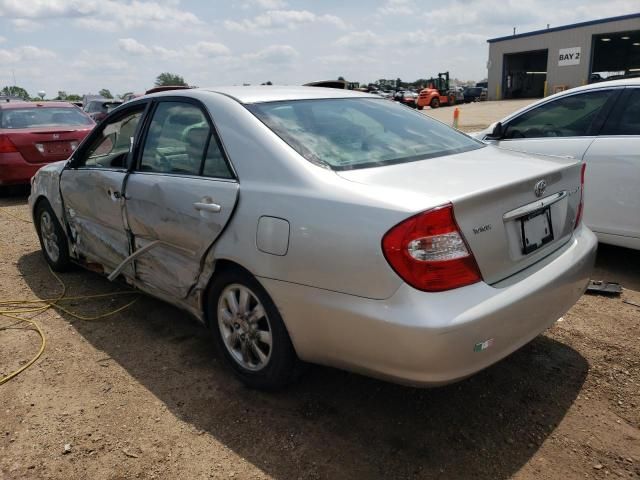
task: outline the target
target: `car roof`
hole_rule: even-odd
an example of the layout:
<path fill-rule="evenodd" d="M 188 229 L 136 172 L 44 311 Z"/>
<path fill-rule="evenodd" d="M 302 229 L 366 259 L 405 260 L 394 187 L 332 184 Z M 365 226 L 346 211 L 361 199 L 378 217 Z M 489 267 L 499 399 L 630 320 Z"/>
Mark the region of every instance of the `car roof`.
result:
<path fill-rule="evenodd" d="M 617 86 L 635 86 L 640 85 L 640 77 L 633 77 L 629 78 L 597 82 L 587 85 L 570 89 L 571 91 L 586 90 L 597 88 Z"/>
<path fill-rule="evenodd" d="M 206 88 L 171 90 L 156 93 L 149 95 L 154 97 L 161 96 L 181 95 L 188 96 L 190 92 L 202 91 L 219 93 L 233 98 L 239 102 L 245 104 L 292 100 L 323 99 L 350 98 L 380 98 L 363 92 L 357 92 L 349 90 L 318 87 L 290 86 L 226 86 Z"/>
<path fill-rule="evenodd" d="M 36 102 L 22 101 L 13 101 L 11 102 L 0 102 L 0 109 L 15 109 L 32 107 L 47 108 L 61 107 L 65 107 L 78 108 L 70 102 L 52 101 L 40 101 Z"/>

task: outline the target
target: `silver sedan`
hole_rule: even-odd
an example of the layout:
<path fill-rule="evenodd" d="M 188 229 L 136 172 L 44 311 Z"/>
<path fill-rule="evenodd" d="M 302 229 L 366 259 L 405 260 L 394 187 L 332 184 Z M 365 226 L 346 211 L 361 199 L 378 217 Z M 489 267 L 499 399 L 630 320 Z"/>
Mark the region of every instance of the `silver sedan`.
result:
<path fill-rule="evenodd" d="M 305 362 L 324 364 L 412 385 L 438 385 L 467 377 L 512 353 L 550 326 L 576 302 L 585 289 L 595 257 L 596 238 L 582 222 L 582 163 L 578 160 L 510 152 L 484 144 L 401 105 L 362 93 L 309 87 L 290 88 L 267 86 L 167 91 L 138 98 L 116 109 L 92 132 L 68 161 L 45 166 L 34 177 L 29 201 L 45 258 L 54 270 L 64 270 L 73 263 L 91 267 L 186 310 L 209 327 L 213 341 L 238 377 L 253 388 L 276 388 L 295 379 Z"/>

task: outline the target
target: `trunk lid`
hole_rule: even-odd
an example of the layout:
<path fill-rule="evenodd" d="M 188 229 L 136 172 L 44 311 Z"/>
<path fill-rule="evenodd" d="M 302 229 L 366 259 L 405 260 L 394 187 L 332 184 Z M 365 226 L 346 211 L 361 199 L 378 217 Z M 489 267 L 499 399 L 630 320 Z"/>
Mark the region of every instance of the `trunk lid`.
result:
<path fill-rule="evenodd" d="M 492 146 L 469 152 L 395 165 L 335 172 L 342 178 L 371 186 L 395 189 L 413 195 L 406 195 L 408 215 L 449 202 L 453 204 L 456 220 L 465 239 L 473 253 L 485 282 L 495 283 L 531 265 L 556 250 L 571 238 L 580 199 L 580 175 L 581 163 L 575 159 L 527 154 L 505 151 Z M 424 202 L 417 205 L 415 194 L 423 194 Z M 540 188 L 543 181 L 546 188 Z"/>
<path fill-rule="evenodd" d="M 91 127 L 81 126 L 76 127 L 71 126 L 60 128 L 45 127 L 39 128 L 17 129 L 5 130 L 4 133 L 15 146 L 24 159 L 30 163 L 47 163 L 67 159 L 73 152 L 78 145 L 91 130 Z"/>

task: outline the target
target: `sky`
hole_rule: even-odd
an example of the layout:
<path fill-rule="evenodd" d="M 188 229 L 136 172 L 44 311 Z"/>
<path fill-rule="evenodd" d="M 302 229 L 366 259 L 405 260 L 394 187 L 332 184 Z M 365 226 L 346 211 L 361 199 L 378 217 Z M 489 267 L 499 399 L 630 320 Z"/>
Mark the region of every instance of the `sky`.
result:
<path fill-rule="evenodd" d="M 453 0 L 438 2 L 411 0 L 130 0 L 0 0 L 0 87 L 13 84 L 13 78 L 34 97 L 40 89 L 53 98 L 59 90 L 78 94 L 95 93 L 105 87 L 115 94 L 151 88 L 157 75 L 166 71 L 182 75 L 189 84 L 203 87 L 271 81 L 275 84 L 295 85 L 342 76 L 351 81 L 372 82 L 382 78 L 400 78 L 408 82 L 449 70 L 452 78 L 480 81 L 487 75 L 488 39 L 512 34 L 513 28 L 519 33 L 551 27 L 640 11 L 638 0 Z"/>

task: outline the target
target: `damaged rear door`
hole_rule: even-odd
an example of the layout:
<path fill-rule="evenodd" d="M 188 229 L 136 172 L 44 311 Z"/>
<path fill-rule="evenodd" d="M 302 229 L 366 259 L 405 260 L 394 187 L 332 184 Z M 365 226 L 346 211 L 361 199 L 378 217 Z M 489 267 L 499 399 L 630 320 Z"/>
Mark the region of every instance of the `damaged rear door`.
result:
<path fill-rule="evenodd" d="M 138 159 L 126 182 L 125 188 L 127 221 L 132 235 L 134 252 L 146 249 L 134 258 L 136 280 L 175 298 L 185 298 L 199 277 L 204 256 L 230 219 L 237 200 L 239 187 L 209 115 L 199 102 L 183 97 L 163 97 L 155 106 Z"/>
<path fill-rule="evenodd" d="M 132 150 L 147 103 L 142 102 L 125 109 L 97 127 L 61 174 L 60 187 L 65 209 L 65 215 L 71 235 L 76 256 L 83 262 L 100 264 L 106 273 L 110 272 L 130 253 L 129 242 L 124 223 L 124 205 L 123 186 L 127 173 L 128 158 L 132 154 Z"/>

